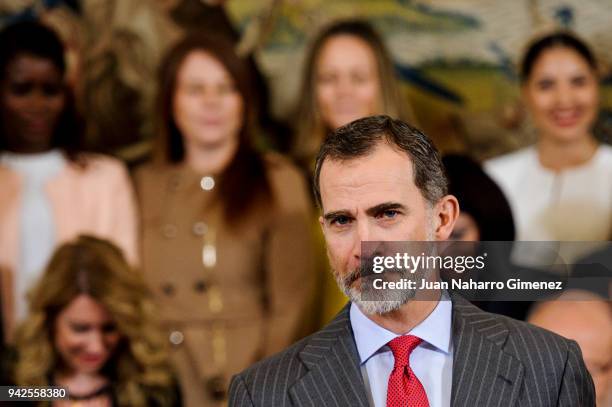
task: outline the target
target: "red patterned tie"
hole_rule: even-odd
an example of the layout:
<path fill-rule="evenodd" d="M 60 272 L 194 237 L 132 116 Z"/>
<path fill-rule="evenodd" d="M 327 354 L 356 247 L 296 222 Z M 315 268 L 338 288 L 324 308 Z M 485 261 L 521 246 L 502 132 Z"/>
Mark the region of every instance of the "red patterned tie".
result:
<path fill-rule="evenodd" d="M 411 335 L 397 337 L 387 344 L 391 349 L 395 360 L 393 369 L 388 381 L 387 403 L 387 407 L 429 407 L 427 396 L 423 386 L 412 370 L 409 364 L 409 358 L 412 351 L 423 341 L 419 338 Z"/>

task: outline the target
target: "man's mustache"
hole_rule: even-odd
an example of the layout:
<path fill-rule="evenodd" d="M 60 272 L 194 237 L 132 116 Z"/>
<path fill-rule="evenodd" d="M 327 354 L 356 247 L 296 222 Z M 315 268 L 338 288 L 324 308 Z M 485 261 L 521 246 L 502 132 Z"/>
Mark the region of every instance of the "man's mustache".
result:
<path fill-rule="evenodd" d="M 352 284 L 360 278 L 367 278 L 374 275 L 381 275 L 374 272 L 373 269 L 373 257 L 369 258 L 362 259 L 360 266 L 354 269 L 342 279 L 343 283 L 345 287 L 351 287 Z M 387 273 L 398 272 L 400 270 L 388 270 Z"/>

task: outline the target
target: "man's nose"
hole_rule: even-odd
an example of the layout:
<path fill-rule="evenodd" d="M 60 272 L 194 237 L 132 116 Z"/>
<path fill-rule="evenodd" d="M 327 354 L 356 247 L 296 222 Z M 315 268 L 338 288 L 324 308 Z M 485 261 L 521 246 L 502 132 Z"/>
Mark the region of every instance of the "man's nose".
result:
<path fill-rule="evenodd" d="M 372 240 L 372 236 L 370 224 L 367 222 L 359 222 L 357 230 L 358 232 L 358 237 L 360 242 Z"/>
<path fill-rule="evenodd" d="M 360 222 L 362 223 L 358 223 L 355 236 L 353 250 L 353 255 L 357 260 L 361 259 L 362 253 L 362 242 L 366 242 L 372 240 L 372 232 L 369 224 L 365 222 Z"/>

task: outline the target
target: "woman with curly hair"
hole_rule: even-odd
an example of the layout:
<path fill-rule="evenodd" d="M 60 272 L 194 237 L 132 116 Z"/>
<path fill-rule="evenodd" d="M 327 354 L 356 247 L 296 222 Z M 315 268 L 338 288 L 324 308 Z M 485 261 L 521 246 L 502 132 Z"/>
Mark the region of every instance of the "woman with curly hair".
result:
<path fill-rule="evenodd" d="M 30 314 L 16 332 L 16 359 L 12 374 L 14 383 L 20 386 L 41 386 L 54 385 L 66 388 L 72 405 L 77 401 L 79 406 L 170 406 L 181 405 L 168 363 L 164 340 L 152 319 L 153 311 L 148 292 L 138 273 L 131 269 L 118 248 L 107 241 L 88 236 L 80 236 L 74 241 L 62 245 L 55 253 L 42 278 L 29 294 Z M 62 406 L 66 401 L 56 401 L 54 406 Z"/>

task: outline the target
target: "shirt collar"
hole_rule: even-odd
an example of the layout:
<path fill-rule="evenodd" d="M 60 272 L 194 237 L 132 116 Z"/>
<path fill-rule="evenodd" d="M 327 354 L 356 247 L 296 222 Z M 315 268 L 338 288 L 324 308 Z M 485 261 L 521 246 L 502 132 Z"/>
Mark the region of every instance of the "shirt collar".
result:
<path fill-rule="evenodd" d="M 435 349 L 446 354 L 450 353 L 451 347 L 451 336 L 452 302 L 445 292 L 441 299 L 431 313 L 418 325 L 406 334 L 414 335 L 420 338 Z M 387 343 L 396 337 L 400 336 L 380 326 L 366 316 L 355 303 L 350 304 L 350 320 L 361 364 L 365 363 L 367 360 L 380 350 L 385 347 Z"/>

